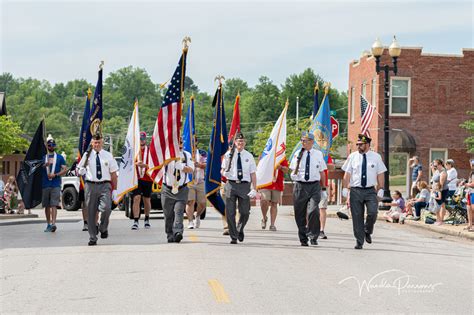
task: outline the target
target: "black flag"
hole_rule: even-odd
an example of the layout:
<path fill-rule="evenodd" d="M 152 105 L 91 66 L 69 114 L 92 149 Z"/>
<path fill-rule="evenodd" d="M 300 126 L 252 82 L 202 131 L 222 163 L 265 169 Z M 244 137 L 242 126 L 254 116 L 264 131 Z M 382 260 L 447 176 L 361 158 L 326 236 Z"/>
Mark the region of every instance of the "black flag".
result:
<path fill-rule="evenodd" d="M 22 164 L 16 180 L 24 202 L 26 209 L 31 209 L 41 203 L 42 195 L 42 167 L 44 164 L 44 157 L 46 153 L 46 150 L 44 142 L 44 120 L 42 120 L 34 136 L 26 155 L 25 159 Z"/>

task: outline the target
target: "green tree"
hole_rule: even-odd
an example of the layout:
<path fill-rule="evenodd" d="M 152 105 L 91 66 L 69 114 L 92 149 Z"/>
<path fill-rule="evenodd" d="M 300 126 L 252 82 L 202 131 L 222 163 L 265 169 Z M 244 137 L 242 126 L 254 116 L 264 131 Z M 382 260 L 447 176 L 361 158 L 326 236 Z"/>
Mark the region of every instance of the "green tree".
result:
<path fill-rule="evenodd" d="M 468 131 L 469 137 L 468 137 L 463 141 L 466 143 L 467 149 L 469 153 L 474 153 L 474 120 L 472 117 L 474 115 L 474 111 L 468 111 L 467 114 L 471 115 L 471 118 L 460 125 L 460 126 Z"/>
<path fill-rule="evenodd" d="M 27 140 L 22 137 L 23 133 L 18 123 L 15 122 L 10 119 L 10 116 L 0 116 L 0 155 L 10 154 L 16 151 L 21 151 L 25 150 L 28 146 Z"/>

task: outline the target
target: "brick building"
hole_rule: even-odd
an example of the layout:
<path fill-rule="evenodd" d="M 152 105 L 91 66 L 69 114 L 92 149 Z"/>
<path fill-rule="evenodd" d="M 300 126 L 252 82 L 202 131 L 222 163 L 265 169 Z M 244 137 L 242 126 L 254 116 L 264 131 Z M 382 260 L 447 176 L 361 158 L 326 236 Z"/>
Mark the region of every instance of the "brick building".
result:
<path fill-rule="evenodd" d="M 395 77 L 391 71 L 390 116 L 390 176 L 391 190 L 398 189 L 406 193 L 411 180 L 409 175 L 408 158 L 414 155 L 420 156 L 424 171 L 424 180 L 429 180 L 428 165 L 433 159 L 440 158 L 445 161 L 450 158 L 455 161 L 460 178 L 467 178 L 470 170 L 469 159 L 474 156 L 468 153 L 464 141 L 468 136 L 467 131 L 458 126 L 468 119 L 467 110 L 474 111 L 474 49 L 463 49 L 461 55 L 447 55 L 422 53 L 422 48 L 403 48 L 398 61 L 398 73 Z M 363 94 L 370 103 L 377 107 L 369 129 L 373 139 L 372 147 L 383 156 L 384 94 L 384 75 L 382 71 L 378 76 L 375 70 L 375 57 L 365 53 L 361 58 L 350 63 L 349 70 L 348 139 L 353 142 L 348 146 L 348 152 L 356 151 L 355 140 L 360 130 L 361 113 L 360 104 L 360 95 Z M 381 57 L 381 64 L 392 64 L 387 47 Z"/>

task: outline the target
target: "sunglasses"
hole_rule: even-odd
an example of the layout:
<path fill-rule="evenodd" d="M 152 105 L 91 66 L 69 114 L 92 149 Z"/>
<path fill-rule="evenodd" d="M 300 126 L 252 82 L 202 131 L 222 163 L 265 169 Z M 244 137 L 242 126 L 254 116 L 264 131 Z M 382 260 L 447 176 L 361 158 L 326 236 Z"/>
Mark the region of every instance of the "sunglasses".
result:
<path fill-rule="evenodd" d="M 362 146 L 366 144 L 364 143 L 360 143 L 356 144 L 356 146 Z"/>

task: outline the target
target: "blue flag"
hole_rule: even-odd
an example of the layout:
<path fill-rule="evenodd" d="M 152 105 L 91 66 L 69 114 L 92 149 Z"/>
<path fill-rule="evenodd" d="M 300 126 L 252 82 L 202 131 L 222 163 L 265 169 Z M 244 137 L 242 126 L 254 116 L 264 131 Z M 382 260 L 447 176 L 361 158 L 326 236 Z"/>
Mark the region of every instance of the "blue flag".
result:
<path fill-rule="evenodd" d="M 90 100 L 92 92 L 91 91 L 89 87 L 87 94 L 88 93 L 86 100 L 86 102 L 83 115 L 81 131 L 80 132 L 78 149 L 79 161 L 87 149 L 90 143 L 91 139 L 91 135 L 89 127 L 90 111 Z"/>
<path fill-rule="evenodd" d="M 214 98 L 212 107 L 215 107 L 213 126 L 208 152 L 208 157 L 206 166 L 205 185 L 206 196 L 217 211 L 223 215 L 225 215 L 225 204 L 220 194 L 221 178 L 221 168 L 222 158 L 228 149 L 228 139 L 227 135 L 225 114 L 223 97 L 222 94 L 222 86 L 220 83 Z"/>
<path fill-rule="evenodd" d="M 94 93 L 94 97 L 91 112 L 90 110 L 89 125 L 89 131 L 91 135 L 97 131 L 102 132 L 101 126 L 102 118 L 102 113 L 103 109 L 102 104 L 102 73 L 103 71 L 101 67 L 98 73 L 98 79 Z"/>
<path fill-rule="evenodd" d="M 332 143 L 332 130 L 330 118 L 330 110 L 329 97 L 326 91 L 322 104 L 319 108 L 316 116 L 312 118 L 312 122 L 309 131 L 314 134 L 315 141 L 314 142 L 313 148 L 320 150 L 323 154 L 324 158 L 327 163 L 328 157 Z M 296 152 L 301 148 L 301 142 L 298 143 L 293 150 L 290 159 L 291 160 Z"/>
<path fill-rule="evenodd" d="M 196 145 L 195 140 L 195 130 L 194 107 L 194 98 L 192 95 L 190 104 L 187 111 L 186 118 L 183 131 L 183 150 L 188 152 L 194 160 L 195 156 Z M 191 181 L 192 179 L 192 173 L 187 175 Z"/>

